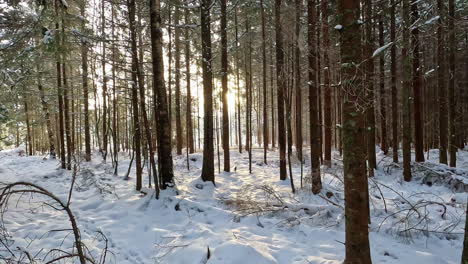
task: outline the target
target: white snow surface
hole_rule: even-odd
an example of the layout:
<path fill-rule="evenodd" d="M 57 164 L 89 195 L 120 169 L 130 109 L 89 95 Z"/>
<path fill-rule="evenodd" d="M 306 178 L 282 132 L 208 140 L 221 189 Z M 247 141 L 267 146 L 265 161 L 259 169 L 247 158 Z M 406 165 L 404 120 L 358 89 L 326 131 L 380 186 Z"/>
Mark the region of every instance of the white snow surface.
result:
<path fill-rule="evenodd" d="M 99 260 L 105 242 L 95 231 L 101 231 L 107 236 L 109 249 L 105 263 L 235 264 L 260 263 L 321 263 L 334 264 L 343 263 L 345 245 L 342 174 L 340 156 L 335 152 L 332 169 L 322 167 L 323 197 L 330 191 L 334 194 L 328 199 L 339 206 L 334 205 L 308 191 L 310 185 L 300 189 L 300 164 L 293 160 L 293 172 L 297 193 L 292 195 L 289 180 L 280 182 L 278 155 L 275 151 L 268 151 L 268 165 L 263 164 L 263 151 L 256 148 L 253 152 L 253 173 L 249 175 L 247 154 L 231 150 L 232 173 L 216 173 L 216 186 L 200 180 L 202 157 L 200 153 L 190 155 L 190 171 L 186 170 L 186 156 L 174 156 L 177 190 L 162 190 L 160 200 L 155 200 L 153 190 L 148 188 L 148 174 L 144 174 L 145 194 L 135 191 L 135 178 L 133 170 L 129 181 L 123 180 L 130 158 L 124 153 L 120 154 L 119 176 L 112 176 L 111 162 L 103 163 L 96 152 L 91 163 L 80 162 L 70 206 L 77 220 L 83 240 L 93 257 Z M 419 175 L 415 166 L 414 180 L 409 183 L 402 181 L 401 168 L 391 162 L 391 152 L 387 157 L 378 151 L 379 167 L 373 180 L 369 182 L 371 202 L 370 246 L 373 263 L 417 263 L 432 264 L 459 263 L 462 250 L 466 200 L 466 195 L 443 184 L 423 184 L 426 172 Z M 47 252 L 54 248 L 72 251 L 72 236 L 68 231 L 54 232 L 49 231 L 70 228 L 65 214 L 45 206 L 36 206 L 45 198 L 35 195 L 14 199 L 4 215 L 4 226 L 12 237 L 13 248 L 19 247 L 45 262 Z M 0 182 L 28 181 L 40 185 L 66 202 L 71 181 L 71 171 L 61 170 L 58 160 L 45 160 L 39 156 L 19 156 L 19 149 L 0 152 Z M 275 190 L 284 202 L 285 209 L 274 212 L 260 212 L 246 216 L 232 203 L 242 194 L 251 194 L 259 204 L 265 198 L 263 185 Z M 438 156 L 436 150 L 430 152 L 430 160 L 423 164 L 434 171 L 455 173 L 465 181 L 468 174 L 468 155 L 466 151 L 459 151 L 459 167 L 455 170 L 437 164 Z M 405 210 L 410 202 L 415 207 L 425 203 L 417 211 Z M 0 245 L 0 255 L 8 253 Z M 303 172 L 309 171 L 307 161 Z M 209 246 L 210 258 L 206 259 Z M 305 160 L 310 159 L 306 152 Z M 403 218 L 409 215 L 408 222 Z M 400 231 L 414 228 L 408 232 Z"/>

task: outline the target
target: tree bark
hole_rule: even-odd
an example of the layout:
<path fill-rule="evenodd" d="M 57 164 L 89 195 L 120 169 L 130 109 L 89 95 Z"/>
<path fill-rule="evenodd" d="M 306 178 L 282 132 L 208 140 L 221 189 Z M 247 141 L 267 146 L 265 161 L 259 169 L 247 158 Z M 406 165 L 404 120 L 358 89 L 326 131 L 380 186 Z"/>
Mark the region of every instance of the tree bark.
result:
<path fill-rule="evenodd" d="M 321 0 L 322 24 L 323 54 L 324 80 L 324 164 L 329 167 L 331 167 L 331 156 L 332 134 L 332 105 L 331 98 L 330 75 L 330 63 L 329 56 L 328 52 L 330 44 L 329 36 L 328 13 L 328 0 Z"/>
<path fill-rule="evenodd" d="M 160 10 L 160 0 L 150 0 L 150 19 L 151 41 L 152 60 L 153 84 L 153 92 L 154 110 L 156 114 L 157 143 L 158 147 L 158 163 L 160 175 L 160 188 L 163 189 L 174 186 L 174 181 L 173 164 L 171 150 L 171 140 L 170 121 L 167 102 L 167 94 L 164 82 L 164 74 L 162 50 L 162 36 Z"/>
<path fill-rule="evenodd" d="M 423 135 L 423 125 L 424 121 L 422 119 L 422 106 L 421 83 L 420 54 L 419 46 L 419 29 L 416 25 L 411 29 L 412 39 L 411 37 L 412 43 L 411 47 L 413 51 L 413 67 L 412 71 L 413 99 L 413 108 L 415 141 L 414 143 L 415 153 L 415 162 L 424 162 Z M 417 0 L 411 4 L 411 20 L 412 24 L 416 23 L 419 19 L 418 5 Z"/>
<path fill-rule="evenodd" d="M 437 72 L 438 86 L 439 122 L 439 162 L 447 165 L 447 146 L 448 142 L 447 131 L 448 126 L 447 105 L 446 86 L 445 81 L 444 43 L 445 39 L 444 38 L 443 25 L 444 17 L 444 7 L 443 0 L 437 0 L 437 7 L 439 18 L 437 22 L 437 60 L 438 68 Z"/>
<path fill-rule="evenodd" d="M 204 131 L 203 164 L 201 177 L 203 181 L 210 181 L 215 183 L 214 168 L 214 156 L 213 133 L 213 93 L 212 70 L 212 52 L 211 48 L 210 11 L 212 0 L 202 0 L 201 5 L 201 27 L 202 49 L 203 94 L 204 98 Z"/>
<path fill-rule="evenodd" d="M 180 32 L 179 23 L 180 11 L 178 7 L 175 7 L 175 13 L 174 22 L 176 26 L 175 29 L 174 41 L 175 49 L 175 101 L 176 123 L 176 149 L 177 155 L 182 155 L 182 150 L 183 140 L 182 133 L 181 110 L 181 104 L 180 73 Z"/>
<path fill-rule="evenodd" d="M 370 251 L 368 235 L 368 197 L 366 167 L 365 159 L 366 155 L 365 133 L 365 116 L 361 107 L 363 99 L 359 97 L 359 93 L 363 89 L 362 84 L 360 70 L 357 65 L 361 62 L 361 34 L 360 23 L 358 23 L 360 11 L 359 12 L 360 0 L 341 0 L 338 2 L 339 24 L 342 25 L 340 42 L 341 52 L 341 68 L 343 92 L 343 151 L 345 198 L 345 222 L 346 232 L 345 236 L 346 244 L 345 243 L 346 251 L 345 264 L 367 264 L 371 263 Z"/>
<path fill-rule="evenodd" d="M 402 0 L 403 35 L 402 46 L 402 62 L 403 70 L 401 101 L 402 99 L 402 127 L 403 143 L 402 147 L 403 151 L 403 176 L 405 181 L 411 181 L 411 135 L 410 112 L 410 97 L 411 75 L 411 59 L 409 55 L 410 43 L 410 28 L 411 24 L 410 19 L 410 7 L 409 0 Z"/>
<path fill-rule="evenodd" d="M 450 167 L 456 167 L 456 163 L 457 141 L 459 134 L 456 124 L 457 120 L 457 111 L 456 113 L 457 104 L 455 98 L 455 62 L 456 43 L 455 36 L 455 4 L 454 0 L 448 0 L 449 10 L 448 22 L 449 38 L 449 85 L 448 89 L 449 111 L 449 141 Z"/>
<path fill-rule="evenodd" d="M 393 158 L 393 162 L 398 163 L 398 147 L 399 143 L 398 134 L 398 105 L 396 79 L 397 78 L 396 73 L 397 62 L 396 59 L 396 45 L 392 45 L 391 48 L 391 89 L 392 121 L 392 144 Z M 395 13 L 396 5 L 395 0 L 390 0 L 390 4 L 391 28 L 390 27 L 391 42 L 395 43 L 396 39 L 396 22 Z"/>
<path fill-rule="evenodd" d="M 227 0 L 221 0 L 221 63 L 222 100 L 222 143 L 224 154 L 224 171 L 229 173 L 230 169 L 230 164 L 229 141 L 229 128 L 228 95 L 228 66 L 227 43 L 227 12 L 226 10 Z"/>
<path fill-rule="evenodd" d="M 275 17 L 276 39 L 276 53 L 277 75 L 277 96 L 278 130 L 279 155 L 280 165 L 280 180 L 286 180 L 287 175 L 286 170 L 286 146 L 284 109 L 284 92 L 286 85 L 286 78 L 284 68 L 284 63 L 283 36 L 281 18 L 281 10 L 282 0 L 275 0 Z"/>

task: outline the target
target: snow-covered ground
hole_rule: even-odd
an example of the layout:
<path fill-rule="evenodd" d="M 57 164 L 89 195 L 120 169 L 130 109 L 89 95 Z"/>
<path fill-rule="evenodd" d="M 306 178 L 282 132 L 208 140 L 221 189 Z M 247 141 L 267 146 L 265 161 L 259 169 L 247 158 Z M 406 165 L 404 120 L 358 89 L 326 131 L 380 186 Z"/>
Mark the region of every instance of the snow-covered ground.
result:
<path fill-rule="evenodd" d="M 144 175 L 144 193 L 135 192 L 135 178 L 133 172 L 129 181 L 123 179 L 130 159 L 122 152 L 118 176 L 113 176 L 110 160 L 105 165 L 97 154 L 91 163 L 80 163 L 70 205 L 80 228 L 83 242 L 98 264 L 106 241 L 97 231 L 101 231 L 109 242 L 106 263 L 181 263 L 240 264 L 255 263 L 341 263 L 344 258 L 344 199 L 340 156 L 335 154 L 332 169 L 322 168 L 324 189 L 320 196 L 314 196 L 309 190 L 307 174 L 308 162 L 304 167 L 304 188 L 300 188 L 300 164 L 295 162 L 293 173 L 297 192 L 292 194 L 289 180 L 280 182 L 277 152 L 268 152 L 268 166 L 262 163 L 263 151 L 257 148 L 253 154 L 253 173 L 249 175 L 247 154 L 231 150 L 233 172 L 216 174 L 216 187 L 200 180 L 202 157 L 199 153 L 190 155 L 190 171 L 186 170 L 186 156 L 174 157 L 177 191 L 162 191 L 160 199 L 155 201 L 153 190 L 148 187 L 148 175 Z M 458 169 L 454 170 L 437 164 L 437 150 L 430 152 L 430 161 L 414 167 L 414 181 L 410 183 L 402 182 L 401 169 L 380 152 L 378 156 L 379 166 L 375 178 L 369 181 L 371 218 L 370 240 L 373 263 L 421 263 L 428 264 L 459 263 L 462 249 L 466 204 L 465 185 L 468 181 L 468 152 L 459 152 Z M 9 247 L 13 252 L 9 252 L 0 244 L 0 256 L 6 257 L 13 253 L 17 256 L 26 251 L 36 259 L 47 260 L 58 255 L 57 251 L 47 254 L 52 249 L 72 250 L 73 237 L 69 230 L 69 223 L 64 212 L 54 210 L 42 203 L 47 200 L 38 194 L 13 197 L 2 219 L 5 228 L 11 236 Z M 60 169 L 58 160 L 45 160 L 41 157 L 20 157 L 17 150 L 0 151 L 0 182 L 28 181 L 43 186 L 65 202 L 68 198 L 72 172 Z"/>

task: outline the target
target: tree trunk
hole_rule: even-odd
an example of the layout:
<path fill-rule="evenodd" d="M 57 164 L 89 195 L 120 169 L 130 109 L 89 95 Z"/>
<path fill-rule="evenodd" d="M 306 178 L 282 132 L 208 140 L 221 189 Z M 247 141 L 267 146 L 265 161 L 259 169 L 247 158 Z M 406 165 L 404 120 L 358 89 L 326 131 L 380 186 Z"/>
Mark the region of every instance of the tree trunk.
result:
<path fill-rule="evenodd" d="M 203 82 L 204 110 L 204 139 L 202 172 L 201 177 L 203 181 L 210 181 L 215 183 L 214 170 L 214 156 L 213 133 L 213 93 L 212 70 L 212 53 L 211 48 L 210 11 L 212 0 L 202 0 L 201 5 L 201 27 L 202 49 L 202 60 Z"/>
<path fill-rule="evenodd" d="M 367 101 L 365 106 L 366 110 L 366 132 L 367 156 L 369 177 L 374 177 L 374 170 L 377 164 L 376 160 L 375 141 L 375 134 L 374 93 L 374 60 L 372 56 L 374 39 L 374 34 L 372 29 L 373 25 L 373 21 L 372 0 L 366 0 L 365 13 L 366 20 L 365 31 L 365 48 L 364 50 L 367 61 L 365 65 L 365 81 L 364 88 L 366 92 Z"/>
<path fill-rule="evenodd" d="M 167 95 L 164 83 L 164 74 L 162 50 L 162 36 L 160 10 L 160 0 L 150 0 L 150 18 L 151 40 L 153 83 L 153 92 L 154 110 L 156 114 L 157 143 L 158 145 L 158 163 L 160 175 L 161 189 L 174 186 L 174 181 L 173 164 L 171 150 L 171 139 L 170 122 L 167 101 Z"/>
<path fill-rule="evenodd" d="M 402 147 L 403 151 L 403 176 L 405 181 L 411 181 L 411 135 L 410 112 L 410 97 L 411 75 L 411 59 L 409 55 L 410 43 L 410 28 L 411 24 L 410 19 L 410 11 L 409 0 L 402 0 L 403 8 L 402 7 L 403 28 L 402 51 L 402 67 L 403 65 L 402 73 L 403 77 L 402 82 L 402 91 L 401 95 L 402 105 L 402 127 L 403 143 Z"/>
<path fill-rule="evenodd" d="M 145 94 L 144 81 L 141 66 L 139 62 L 137 47 L 136 42 L 135 17 L 135 0 L 128 0 L 127 4 L 129 12 L 129 26 L 131 37 L 132 65 L 132 79 L 135 83 L 137 76 L 140 96 L 140 100 L 141 114 L 143 118 L 146 137 L 146 140 L 148 145 L 149 155 L 151 170 L 154 179 L 156 194 L 156 198 L 159 198 L 159 186 L 157 176 L 156 163 L 154 157 L 154 150 L 151 132 L 146 109 Z M 135 93 L 134 93 L 133 89 L 137 89 L 134 84 L 132 91 L 133 95 L 131 100 L 134 100 Z M 140 136 L 139 128 L 134 127 L 136 132 L 138 129 L 138 135 L 136 134 L 134 136 Z M 138 158 L 138 147 L 135 151 Z M 134 139 L 138 142 L 137 138 Z M 138 172 L 138 166 L 137 169 Z"/>
<path fill-rule="evenodd" d="M 263 0 L 260 0 L 261 11 L 262 43 L 262 74 L 263 80 L 262 78 L 263 92 L 263 136 L 264 158 L 264 163 L 267 164 L 267 153 L 269 141 L 268 122 L 268 115 L 267 111 L 268 107 L 267 94 L 267 69 L 266 46 L 266 35 L 265 22 L 266 24 L 265 17 L 265 10 Z"/>
<path fill-rule="evenodd" d="M 90 129 L 89 112 L 88 89 L 88 51 L 87 42 L 86 38 L 81 38 L 81 52 L 82 82 L 83 90 L 84 120 L 85 145 L 85 161 L 91 161 L 91 142 Z M 84 17 L 85 13 L 86 1 L 84 1 L 80 6 L 81 17 Z M 86 27 L 84 18 L 81 23 L 81 29 L 84 34 Z"/>
<path fill-rule="evenodd" d="M 278 130 L 279 155 L 280 165 L 280 180 L 286 180 L 287 175 L 286 170 L 286 146 L 284 109 L 284 90 L 286 86 L 286 78 L 284 68 L 283 70 L 284 64 L 283 37 L 282 29 L 281 16 L 281 10 L 282 0 L 275 0 L 275 17 L 276 39 L 276 52 L 277 74 L 277 96 Z"/>
<path fill-rule="evenodd" d="M 190 62 L 190 37 L 189 35 L 190 29 L 185 29 L 185 49 L 186 83 L 187 94 L 186 119 L 187 141 L 187 145 L 190 154 L 195 152 L 194 147 L 193 131 L 192 112 L 192 107 L 191 88 L 190 81 L 191 83 Z M 185 9 L 184 13 L 185 19 L 185 24 L 189 25 L 189 9 Z"/>
<path fill-rule="evenodd" d="M 106 66 L 106 41 L 102 41 L 102 58 L 101 63 L 103 83 L 102 86 L 102 128 L 103 138 L 102 153 L 104 161 L 106 161 L 108 145 L 108 138 L 107 117 L 108 113 L 107 106 L 107 85 Z M 103 38 L 106 38 L 105 27 L 105 1 L 102 1 L 101 12 L 101 34 Z"/>
<path fill-rule="evenodd" d="M 457 119 L 457 115 L 456 108 L 457 106 L 455 98 L 455 54 L 456 50 L 455 29 L 454 21 L 455 19 L 455 0 L 448 0 L 449 10 L 449 15 L 448 17 L 449 27 L 448 26 L 449 33 L 449 85 L 448 89 L 449 111 L 449 141 L 450 167 L 456 167 L 456 163 L 457 141 L 459 135 L 458 130 L 456 125 Z"/>
<path fill-rule="evenodd" d="M 240 75 L 239 68 L 240 70 L 239 51 L 239 46 L 238 26 L 237 13 L 237 7 L 235 7 L 234 14 L 235 25 L 236 51 L 236 65 L 237 97 L 237 110 L 238 140 L 238 145 L 239 153 L 242 153 L 242 134 L 241 123 L 240 92 Z"/>
<path fill-rule="evenodd" d="M 296 149 L 298 158 L 302 165 L 303 159 L 303 154 L 302 147 L 303 143 L 302 128 L 302 102 L 301 79 L 300 57 L 301 58 L 299 38 L 300 38 L 300 31 L 302 0 L 296 0 L 295 4 L 296 12 L 296 18 L 295 35 L 296 39 L 295 48 L 295 62 L 296 66 L 295 71 L 295 103 L 296 117 L 295 121 L 296 135 Z M 266 82 L 265 84 L 265 91 L 266 89 Z"/>
<path fill-rule="evenodd" d="M 322 24 L 323 51 L 324 82 L 324 164 L 329 167 L 331 167 L 331 156 L 332 134 L 332 109 L 330 79 L 330 67 L 328 50 L 330 45 L 329 36 L 328 13 L 328 0 L 321 0 Z"/>
<path fill-rule="evenodd" d="M 181 104 L 180 75 L 180 29 L 179 24 L 180 10 L 176 5 L 175 9 L 175 13 L 174 22 L 176 26 L 175 29 L 174 41 L 175 49 L 175 101 L 176 123 L 176 149 L 177 155 L 181 155 L 182 153 L 183 138 L 182 133 L 181 110 Z"/>
<path fill-rule="evenodd" d="M 398 105 L 396 79 L 397 75 L 396 69 L 397 65 L 396 56 L 396 45 L 392 45 L 391 48 L 391 94 L 392 116 L 392 144 L 393 158 L 393 162 L 397 163 L 399 158 L 398 157 L 398 147 L 399 143 L 398 136 Z M 390 27 L 391 42 L 395 44 L 396 38 L 396 22 L 395 13 L 396 5 L 395 0 L 390 0 L 390 6 L 391 14 L 390 12 L 391 20 L 391 29 Z"/>
<path fill-rule="evenodd" d="M 312 193 L 317 194 L 321 191 L 322 187 L 320 171 L 320 127 L 318 119 L 319 110 L 318 109 L 318 88 L 316 75 L 317 71 L 316 66 L 315 40 L 316 26 L 316 13 L 315 8 L 316 0 L 307 0 L 307 6 L 308 22 L 307 26 L 308 58 L 308 79 L 309 101 L 310 134 L 311 160 Z"/>
<path fill-rule="evenodd" d="M 385 97 L 386 99 L 385 84 L 385 56 L 381 55 L 379 61 L 379 74 L 380 96 L 380 114 L 381 122 L 380 126 L 381 128 L 381 149 L 385 155 L 388 153 L 387 132 L 387 117 L 386 102 Z M 379 45 L 380 47 L 384 46 L 384 29 L 383 16 L 379 14 Z"/>
<path fill-rule="evenodd" d="M 437 21 L 437 58 L 438 70 L 437 69 L 438 88 L 439 119 L 439 162 L 447 165 L 447 146 L 448 142 L 447 132 L 448 122 L 447 109 L 446 82 L 445 78 L 444 45 L 443 21 L 445 17 L 444 12 L 443 0 L 437 0 L 437 6 L 439 18 Z"/>
<path fill-rule="evenodd" d="M 424 162 L 423 135 L 423 125 L 424 121 L 422 119 L 422 106 L 421 83 L 420 54 L 419 47 L 419 28 L 416 26 L 411 29 L 412 39 L 411 37 L 412 43 L 411 47 L 413 51 L 413 57 L 412 81 L 413 87 L 413 108 L 415 136 L 414 149 L 415 147 L 415 162 Z M 415 0 L 411 5 L 411 23 L 414 24 L 419 20 L 418 4 Z"/>
<path fill-rule="evenodd" d="M 224 154 L 224 171 L 229 172 L 230 170 L 230 164 L 229 141 L 229 128 L 228 95 L 228 66 L 227 43 L 227 17 L 226 10 L 227 0 L 221 0 L 221 57 L 222 99 L 222 143 Z"/>
<path fill-rule="evenodd" d="M 356 263 L 365 264 L 370 264 L 371 262 L 368 234 L 368 197 L 366 167 L 365 159 L 366 155 L 365 133 L 365 116 L 360 106 L 364 98 L 360 98 L 359 93 L 363 90 L 361 78 L 360 69 L 356 67 L 361 61 L 361 32 L 359 20 L 359 13 L 360 0 L 340 0 L 338 9 L 339 15 L 339 24 L 342 25 L 340 42 L 341 52 L 341 68 L 343 92 L 343 151 L 345 198 L 345 223 L 346 231 L 345 238 L 346 242 L 345 246 L 346 250 L 345 264 L 352 264 Z"/>

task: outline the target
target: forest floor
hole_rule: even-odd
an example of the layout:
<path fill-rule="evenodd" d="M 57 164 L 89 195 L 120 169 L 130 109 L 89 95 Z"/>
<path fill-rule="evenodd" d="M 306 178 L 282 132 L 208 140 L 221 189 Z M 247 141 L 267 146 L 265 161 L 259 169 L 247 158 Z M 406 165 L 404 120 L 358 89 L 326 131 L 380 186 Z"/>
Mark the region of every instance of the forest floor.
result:
<path fill-rule="evenodd" d="M 128 169 L 129 157 L 121 152 L 118 176 L 114 176 L 110 159 L 105 164 L 97 153 L 91 163 L 80 162 L 70 206 L 75 215 L 84 243 L 98 264 L 108 239 L 107 263 L 233 264 L 292 263 L 341 263 L 344 258 L 344 203 L 342 162 L 335 152 L 332 169 L 322 167 L 323 193 L 318 197 L 310 192 L 308 173 L 308 155 L 305 155 L 303 186 L 301 190 L 300 164 L 295 160 L 293 172 L 297 193 L 291 194 L 290 181 L 279 181 L 278 154 L 274 151 L 268 152 L 268 165 L 263 164 L 263 151 L 257 148 L 253 153 L 252 175 L 248 172 L 248 154 L 231 150 L 232 173 L 216 173 L 216 188 L 212 183 L 200 181 L 202 158 L 200 153 L 190 155 L 190 171 L 187 167 L 186 155 L 174 157 L 177 191 L 162 191 L 159 201 L 155 199 L 153 190 L 148 187 L 148 175 L 144 174 L 144 193 L 135 191 L 135 179 L 133 170 L 128 181 L 123 176 Z M 375 177 L 369 181 L 371 218 L 370 231 L 370 243 L 373 263 L 419 263 L 430 264 L 459 263 L 462 250 L 468 177 L 468 152 L 460 151 L 458 155 L 458 168 L 454 169 L 438 164 L 437 150 L 432 150 L 428 161 L 419 165 L 413 164 L 413 182 L 402 182 L 401 165 L 392 163 L 391 154 L 386 157 L 380 152 Z M 65 251 L 72 251 L 72 236 L 66 214 L 43 205 L 45 198 L 38 195 L 22 195 L 11 199 L 0 226 L 8 231 L 10 252 L 0 244 L 0 257 L 14 253 L 17 257 L 26 251 L 35 259 L 46 260 L 61 253 L 49 250 L 60 248 Z M 41 186 L 67 202 L 73 172 L 60 169 L 59 160 L 44 160 L 41 156 L 21 157 L 19 148 L 0 152 L 0 183 L 27 181 Z M 106 239 L 99 235 L 98 230 L 103 233 Z"/>

